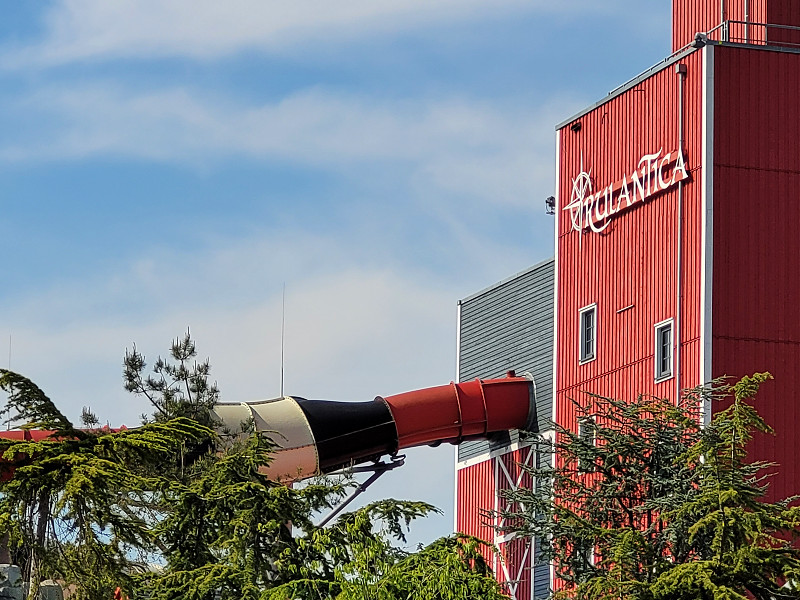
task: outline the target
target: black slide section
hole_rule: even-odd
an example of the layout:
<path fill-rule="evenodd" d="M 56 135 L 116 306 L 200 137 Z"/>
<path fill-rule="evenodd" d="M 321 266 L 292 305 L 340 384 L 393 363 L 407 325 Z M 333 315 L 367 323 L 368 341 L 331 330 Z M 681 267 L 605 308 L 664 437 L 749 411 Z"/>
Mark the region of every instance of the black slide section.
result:
<path fill-rule="evenodd" d="M 384 401 L 378 398 L 371 402 L 337 402 L 314 400 L 293 397 L 303 411 L 308 421 L 317 444 L 320 471 L 329 472 L 355 461 L 361 461 L 387 454 L 394 454 L 398 448 L 398 438 L 396 428 L 390 410 Z"/>

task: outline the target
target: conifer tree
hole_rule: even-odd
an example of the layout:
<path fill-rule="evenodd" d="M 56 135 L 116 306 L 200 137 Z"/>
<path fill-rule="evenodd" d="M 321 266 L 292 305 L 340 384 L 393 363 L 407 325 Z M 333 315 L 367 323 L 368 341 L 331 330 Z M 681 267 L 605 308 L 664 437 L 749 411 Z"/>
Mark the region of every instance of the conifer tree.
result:
<path fill-rule="evenodd" d="M 326 528 L 315 526 L 320 511 L 332 507 L 353 484 L 347 477 L 321 479 L 293 488 L 269 480 L 258 468 L 268 463 L 274 446 L 268 436 L 251 431 L 220 432 L 210 410 L 220 394 L 210 377 L 209 361 L 197 362 L 195 344 L 188 333 L 173 343 L 169 359 L 158 358 L 149 373 L 144 355 L 135 349 L 125 356 L 124 377 L 126 390 L 146 397 L 155 410 L 139 428 L 117 431 L 97 427 L 99 418 L 84 407 L 81 427 L 74 426 L 36 384 L 18 374 L 0 369 L 0 388 L 9 395 L 4 412 L 7 420 L 30 431 L 32 440 L 1 440 L 0 535 L 6 535 L 13 557 L 33 584 L 28 597 L 35 598 L 37 582 L 49 577 L 75 587 L 74 599 L 109 599 L 116 588 L 127 597 L 157 600 L 287 600 L 296 598 L 326 600 L 457 600 L 478 597 L 494 600 L 504 598 L 483 559 L 477 539 L 445 538 L 416 553 L 401 549 L 409 523 L 436 510 L 423 502 L 383 500 L 342 516 Z M 55 432 L 42 440 L 42 430 Z"/>
<path fill-rule="evenodd" d="M 146 513 L 154 494 L 164 485 L 154 466 L 175 463 L 183 446 L 214 434 L 190 419 L 180 418 L 113 433 L 107 429 L 78 429 L 62 414 L 40 388 L 23 376 L 0 369 L 0 386 L 9 396 L 3 415 L 31 433 L 31 440 L 0 438 L 5 480 L 0 489 L 0 532 L 6 540 L 13 560 L 22 567 L 24 579 L 31 582 L 30 596 L 35 597 L 38 582 L 46 578 L 55 578 L 78 583 L 77 598 L 99 598 L 113 583 L 126 580 L 130 565 L 137 553 L 147 553 L 155 548 Z M 53 431 L 52 436 L 32 435 L 41 430 Z"/>
<path fill-rule="evenodd" d="M 733 384 L 698 389 L 685 393 L 678 407 L 664 399 L 640 396 L 631 403 L 595 396 L 576 406 L 581 424 L 579 433 L 558 426 L 552 449 L 555 455 L 551 467 L 531 470 L 540 486 L 508 493 L 516 509 L 509 515 L 519 535 L 536 535 L 541 542 L 544 558 L 552 561 L 563 587 L 554 593 L 554 598 L 657 600 L 776 600 L 800 597 L 800 550 L 795 543 L 800 535 L 800 509 L 792 505 L 793 497 L 772 504 L 764 499 L 768 481 L 762 474 L 771 464 L 747 461 L 747 444 L 755 434 L 765 435 L 773 432 L 749 403 L 760 385 L 771 376 L 759 373 Z M 731 406 L 717 413 L 707 427 L 701 426 L 701 415 L 707 402 L 729 402 Z"/>

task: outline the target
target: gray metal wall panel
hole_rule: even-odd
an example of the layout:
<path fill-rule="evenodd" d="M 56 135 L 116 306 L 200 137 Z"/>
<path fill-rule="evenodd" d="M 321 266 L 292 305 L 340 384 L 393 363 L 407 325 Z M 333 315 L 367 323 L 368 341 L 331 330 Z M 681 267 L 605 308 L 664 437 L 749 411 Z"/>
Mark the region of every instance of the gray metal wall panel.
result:
<path fill-rule="evenodd" d="M 542 561 L 540 557 L 540 542 L 536 539 L 534 565 L 534 589 L 533 598 L 536 600 L 544 600 L 550 597 L 550 566 L 549 562 Z"/>
<path fill-rule="evenodd" d="M 502 377 L 510 369 L 520 374 L 528 372 L 534 376 L 537 394 L 537 414 L 540 432 L 549 429 L 552 416 L 552 404 L 554 289 L 554 261 L 550 259 L 461 301 L 459 368 L 461 381 Z M 459 448 L 459 460 L 465 460 L 487 452 L 492 448 L 490 442 L 481 440 L 462 443 Z M 511 443 L 519 440 L 519 432 L 511 432 Z"/>
<path fill-rule="evenodd" d="M 488 453 L 490 450 L 490 443 L 486 440 L 476 440 L 472 441 L 465 441 L 458 445 L 458 460 L 463 461 Z"/>
<path fill-rule="evenodd" d="M 550 597 L 550 563 L 541 557 L 541 539 L 537 538 L 535 541 L 534 562 L 533 566 L 534 574 L 534 580 L 533 600 L 544 600 Z M 536 464 L 538 468 L 547 468 L 552 466 L 552 457 L 551 448 L 548 444 L 543 447 L 541 445 L 538 451 Z"/>

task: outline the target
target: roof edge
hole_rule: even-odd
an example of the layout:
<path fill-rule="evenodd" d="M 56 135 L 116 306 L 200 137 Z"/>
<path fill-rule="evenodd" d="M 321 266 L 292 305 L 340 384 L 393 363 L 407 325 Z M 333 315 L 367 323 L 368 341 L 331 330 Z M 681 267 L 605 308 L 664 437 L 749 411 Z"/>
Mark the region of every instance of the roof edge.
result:
<path fill-rule="evenodd" d="M 637 86 L 642 82 L 686 57 L 688 55 L 698 50 L 698 48 L 689 48 L 680 51 L 670 56 L 631 79 L 620 86 L 610 91 L 607 96 L 567 119 L 556 125 L 555 130 L 558 131 L 571 124 L 575 121 L 624 93 Z"/>
<path fill-rule="evenodd" d="M 547 264 L 555 262 L 555 257 L 552 256 L 510 276 L 505 278 L 470 295 L 465 297 L 458 301 L 459 304 L 471 301 L 489 292 L 531 273 L 532 272 L 547 265 Z"/>

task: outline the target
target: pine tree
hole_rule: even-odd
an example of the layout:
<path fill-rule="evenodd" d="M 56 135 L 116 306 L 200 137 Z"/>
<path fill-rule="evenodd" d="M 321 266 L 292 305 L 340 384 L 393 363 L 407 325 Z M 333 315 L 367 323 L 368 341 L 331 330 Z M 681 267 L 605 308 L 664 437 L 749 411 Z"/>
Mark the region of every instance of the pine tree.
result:
<path fill-rule="evenodd" d="M 125 389 L 131 393 L 145 397 L 155 410 L 152 416 L 142 415 L 143 421 L 147 422 L 151 420 L 160 421 L 183 416 L 210 427 L 216 425 L 211 417 L 211 410 L 219 398 L 220 394 L 216 382 L 210 382 L 210 361 L 207 359 L 201 362 L 197 361 L 196 345 L 188 329 L 183 337 L 173 340 L 170 350 L 171 361 L 159 356 L 153 365 L 151 374 L 145 374 L 147 364 L 144 356 L 134 346 L 132 351 L 126 351 L 124 360 L 123 376 Z"/>
<path fill-rule="evenodd" d="M 657 600 L 775 600 L 799 597 L 796 585 L 800 580 L 800 550 L 793 544 L 800 534 L 800 509 L 792 506 L 793 497 L 773 504 L 763 499 L 768 485 L 762 474 L 769 464 L 747 461 L 746 448 L 754 433 L 769 434 L 771 430 L 747 402 L 770 376 L 760 373 L 734 384 L 702 388 L 685 393 L 678 407 L 664 399 L 641 396 L 631 403 L 591 395 L 585 404 L 575 403 L 581 425 L 579 433 L 557 427 L 553 467 L 531 471 L 540 484 L 535 490 L 521 490 L 508 494 L 519 510 L 512 515 L 518 535 L 535 535 L 542 541 L 544 558 L 551 560 L 563 585 L 554 598 Z M 705 402 L 728 401 L 731 407 L 717 413 L 707 428 L 701 426 L 700 416 Z"/>

